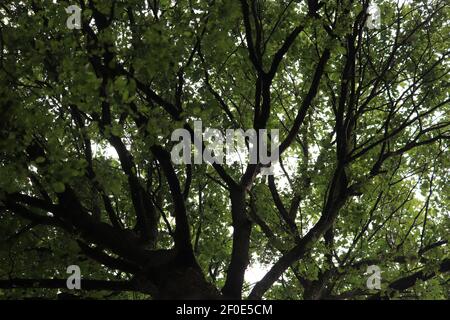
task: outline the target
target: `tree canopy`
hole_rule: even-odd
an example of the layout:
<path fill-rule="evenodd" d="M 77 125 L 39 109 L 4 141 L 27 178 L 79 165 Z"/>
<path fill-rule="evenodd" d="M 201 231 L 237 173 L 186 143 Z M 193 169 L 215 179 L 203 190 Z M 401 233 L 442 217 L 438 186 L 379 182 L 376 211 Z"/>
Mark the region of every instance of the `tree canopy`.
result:
<path fill-rule="evenodd" d="M 376 1 L 380 25 L 368 25 L 372 3 L 366 0 L 303 1 L 299 0 L 72 0 L 68 1 L 38 0 L 21 1 L 3 0 L 0 9 L 0 299 L 39 297 L 52 299 L 62 294 L 99 299 L 386 299 L 449 299 L 450 163 L 450 62 L 450 9 L 446 0 Z M 195 120 L 201 120 L 204 128 L 229 129 L 278 129 L 280 133 L 279 160 L 272 175 L 261 175 L 264 166 L 242 157 L 232 163 L 175 164 L 171 158 L 173 131 L 184 127 L 194 140 Z M 67 266 L 79 265 L 82 275 L 80 291 L 66 289 Z M 368 286 L 368 266 L 377 266 L 381 272 L 381 289 Z M 81 17 L 79 28 L 68 28 L 68 6 L 79 6 Z"/>

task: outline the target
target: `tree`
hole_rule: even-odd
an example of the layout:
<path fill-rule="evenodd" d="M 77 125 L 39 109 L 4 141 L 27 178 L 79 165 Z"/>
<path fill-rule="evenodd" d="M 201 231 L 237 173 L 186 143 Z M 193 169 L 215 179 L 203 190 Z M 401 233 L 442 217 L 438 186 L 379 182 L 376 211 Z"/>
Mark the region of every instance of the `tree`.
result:
<path fill-rule="evenodd" d="M 82 274 L 82 291 L 71 292 L 80 297 L 178 299 L 260 298 L 283 299 L 448 298 L 450 262 L 448 257 L 449 205 L 449 8 L 445 1 L 379 1 L 380 27 L 367 26 L 369 1 L 293 1 L 246 0 L 236 1 L 96 0 L 66 1 L 36 0 L 21 2 L 7 0 L 0 3 L 0 113 L 0 225 L 2 238 L 0 254 L 0 296 L 55 298 L 57 288 L 66 288 L 66 266 L 79 264 Z M 261 175 L 262 163 L 250 164 L 244 159 L 237 163 L 176 165 L 171 161 L 172 131 L 184 127 L 194 140 L 193 121 L 202 120 L 204 127 L 220 129 L 280 129 L 280 158 L 273 175 Z M 382 272 L 381 290 L 366 288 L 366 268 L 376 264 Z M 75 4 L 81 9 L 80 29 L 67 27 L 67 8 Z M 245 280 L 250 265 L 268 272 L 254 284 Z"/>

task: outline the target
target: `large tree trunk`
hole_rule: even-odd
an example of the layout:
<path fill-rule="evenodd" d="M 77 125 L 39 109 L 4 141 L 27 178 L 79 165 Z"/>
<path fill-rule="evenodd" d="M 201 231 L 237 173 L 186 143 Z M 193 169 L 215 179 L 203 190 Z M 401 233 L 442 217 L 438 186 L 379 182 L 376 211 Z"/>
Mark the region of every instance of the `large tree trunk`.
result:
<path fill-rule="evenodd" d="M 154 297 L 154 299 L 165 300 L 171 299 L 182 300 L 197 300 L 204 299 L 213 300 L 220 299 L 221 295 L 215 287 L 207 281 L 201 271 L 197 268 L 193 267 L 182 269 L 175 266 L 173 268 L 169 268 L 161 273 L 161 278 L 158 284 L 158 292 Z"/>
<path fill-rule="evenodd" d="M 228 298 L 233 299 L 241 299 L 243 285 L 245 272 L 249 262 L 249 250 L 251 229 L 252 225 L 245 212 L 246 207 L 245 198 L 246 193 L 244 189 L 240 187 L 232 188 L 230 193 L 233 225 L 233 244 L 231 262 L 227 271 L 227 280 L 221 292 Z"/>

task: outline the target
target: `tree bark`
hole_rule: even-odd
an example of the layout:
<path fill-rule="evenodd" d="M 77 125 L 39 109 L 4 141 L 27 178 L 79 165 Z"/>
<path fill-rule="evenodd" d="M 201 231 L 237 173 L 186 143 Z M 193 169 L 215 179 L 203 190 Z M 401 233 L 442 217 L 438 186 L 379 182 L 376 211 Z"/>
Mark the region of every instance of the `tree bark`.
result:
<path fill-rule="evenodd" d="M 244 188 L 238 187 L 231 189 L 230 193 L 233 225 L 233 244 L 231 260 L 227 273 L 227 279 L 222 291 L 225 297 L 232 299 L 241 299 L 243 285 L 245 272 L 249 262 L 249 250 L 251 229 L 252 225 L 245 212 L 246 207 L 245 200 L 246 192 Z"/>

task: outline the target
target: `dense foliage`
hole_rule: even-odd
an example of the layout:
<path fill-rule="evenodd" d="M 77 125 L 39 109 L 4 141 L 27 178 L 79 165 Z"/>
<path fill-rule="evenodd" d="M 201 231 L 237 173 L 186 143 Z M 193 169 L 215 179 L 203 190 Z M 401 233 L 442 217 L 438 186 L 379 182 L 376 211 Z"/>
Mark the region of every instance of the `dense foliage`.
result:
<path fill-rule="evenodd" d="M 77 0 L 65 1 L 41 0 L 3 1 L 0 9 L 0 299 L 35 297 L 53 298 L 66 295 L 95 298 L 161 299 L 172 298 L 365 299 L 369 298 L 448 299 L 450 262 L 448 256 L 450 188 L 449 6 L 446 0 L 377 1 L 381 19 L 379 28 L 367 27 L 369 1 L 363 0 L 304 1 L 298 0 Z M 226 164 L 175 165 L 170 158 L 172 132 L 179 127 L 192 131 L 194 120 L 202 120 L 204 127 L 220 129 L 280 129 L 280 155 L 273 177 L 261 175 L 262 164 L 248 164 L 248 159 Z M 81 291 L 66 290 L 66 267 L 78 264 L 83 276 Z M 68 29 L 66 8 L 75 4 L 82 10 L 81 29 Z M 367 288 L 367 267 L 375 264 L 381 270 L 381 289 Z"/>

